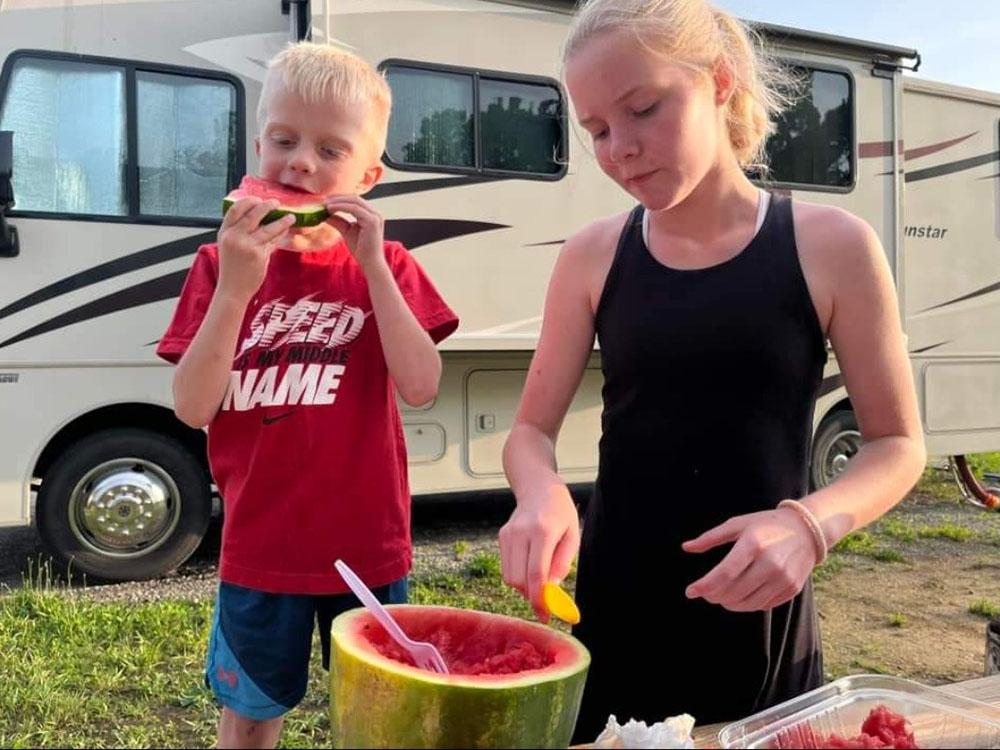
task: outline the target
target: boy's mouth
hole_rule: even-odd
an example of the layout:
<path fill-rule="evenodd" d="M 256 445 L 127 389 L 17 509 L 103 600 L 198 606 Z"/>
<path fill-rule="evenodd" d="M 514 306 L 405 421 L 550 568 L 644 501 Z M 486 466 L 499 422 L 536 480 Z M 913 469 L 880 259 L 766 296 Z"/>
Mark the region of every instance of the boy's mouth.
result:
<path fill-rule="evenodd" d="M 285 183 L 281 183 L 282 187 L 291 191 L 301 193 L 305 195 L 314 195 L 313 191 L 307 189 L 296 185 Z"/>

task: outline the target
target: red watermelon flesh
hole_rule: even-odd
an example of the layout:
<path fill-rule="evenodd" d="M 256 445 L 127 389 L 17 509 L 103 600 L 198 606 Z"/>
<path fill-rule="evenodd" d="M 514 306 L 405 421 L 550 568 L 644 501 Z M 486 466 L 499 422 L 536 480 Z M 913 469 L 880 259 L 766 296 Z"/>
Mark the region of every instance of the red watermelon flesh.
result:
<path fill-rule="evenodd" d="M 861 733 L 853 737 L 844 737 L 837 733 L 824 736 L 813 731 L 808 725 L 793 727 L 779 735 L 777 743 L 779 747 L 814 748 L 830 748 L 899 749 L 907 750 L 920 747 L 916 742 L 911 728 L 904 716 L 894 712 L 884 705 L 877 705 L 871 711 L 861 726 Z"/>
<path fill-rule="evenodd" d="M 506 675 L 544 668 L 553 663 L 555 657 L 532 642 L 507 635 L 499 638 L 485 633 L 482 637 L 465 640 L 462 634 L 456 634 L 448 630 L 440 629 L 428 633 L 421 639 L 431 643 L 438 649 L 452 674 L 463 675 Z M 415 665 L 408 653 L 398 646 L 377 624 L 366 635 L 371 643 L 382 655 L 408 665 Z"/>
<path fill-rule="evenodd" d="M 223 216 L 236 201 L 246 197 L 257 197 L 263 199 L 276 199 L 280 206 L 266 215 L 262 223 L 270 223 L 288 214 L 294 215 L 296 219 L 295 227 L 315 226 L 326 220 L 329 214 L 324 205 L 323 197 L 251 175 L 247 175 L 241 181 L 239 187 L 229 193 L 223 200 Z"/>

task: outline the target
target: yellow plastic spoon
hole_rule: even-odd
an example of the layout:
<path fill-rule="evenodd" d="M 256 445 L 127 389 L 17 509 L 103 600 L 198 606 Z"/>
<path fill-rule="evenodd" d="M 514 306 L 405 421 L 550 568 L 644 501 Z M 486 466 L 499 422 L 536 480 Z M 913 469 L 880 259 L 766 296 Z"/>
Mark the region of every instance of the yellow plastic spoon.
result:
<path fill-rule="evenodd" d="M 569 624 L 574 625 L 580 622 L 581 616 L 579 610 L 574 601 L 558 584 L 551 582 L 543 584 L 542 595 L 543 601 L 550 614 Z"/>

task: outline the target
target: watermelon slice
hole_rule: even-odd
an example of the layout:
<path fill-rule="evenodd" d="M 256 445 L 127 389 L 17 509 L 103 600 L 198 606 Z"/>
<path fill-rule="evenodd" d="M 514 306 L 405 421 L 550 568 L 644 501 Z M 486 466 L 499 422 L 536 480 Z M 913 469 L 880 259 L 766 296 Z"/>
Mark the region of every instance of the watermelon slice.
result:
<path fill-rule="evenodd" d="M 451 672 L 447 676 L 417 668 L 366 609 L 354 609 L 335 618 L 331 630 L 331 728 L 334 747 L 482 748 L 487 747 L 568 747 L 577 718 L 591 655 L 571 634 L 516 618 L 448 607 L 395 605 L 388 608 L 410 638 L 435 643 Z"/>
<path fill-rule="evenodd" d="M 263 224 L 271 223 L 288 214 L 294 215 L 296 219 L 294 227 L 309 227 L 319 225 L 329 217 L 321 196 L 289 188 L 278 183 L 248 175 L 243 177 L 239 187 L 229 193 L 223 200 L 223 217 L 235 202 L 243 198 L 252 196 L 264 199 L 277 199 L 280 204 L 278 208 L 268 213 L 263 220 Z"/>

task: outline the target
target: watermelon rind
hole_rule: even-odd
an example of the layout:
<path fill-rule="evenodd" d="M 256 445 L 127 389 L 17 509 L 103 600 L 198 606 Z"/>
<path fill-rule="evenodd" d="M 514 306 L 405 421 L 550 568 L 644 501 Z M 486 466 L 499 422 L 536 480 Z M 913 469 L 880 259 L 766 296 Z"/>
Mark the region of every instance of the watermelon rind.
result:
<path fill-rule="evenodd" d="M 334 747 L 487 748 L 568 747 L 577 719 L 591 656 L 584 645 L 568 633 L 516 618 L 439 606 L 392 605 L 389 611 L 409 610 L 408 615 L 482 617 L 486 628 L 509 626 L 552 642 L 561 654 L 559 664 L 514 675 L 442 675 L 397 662 L 377 652 L 358 632 L 362 624 L 375 623 L 370 613 L 360 608 L 339 615 L 331 625 L 330 702 L 331 732 Z"/>
<path fill-rule="evenodd" d="M 293 215 L 296 220 L 292 227 L 309 227 L 316 226 L 324 222 L 330 215 L 328 210 L 322 204 L 311 204 L 299 206 L 281 206 L 271 211 L 262 219 L 261 224 L 269 224 L 289 214 Z M 222 213 L 223 217 L 237 200 L 226 197 L 223 201 Z"/>

